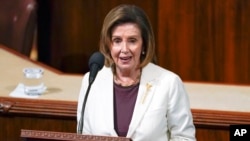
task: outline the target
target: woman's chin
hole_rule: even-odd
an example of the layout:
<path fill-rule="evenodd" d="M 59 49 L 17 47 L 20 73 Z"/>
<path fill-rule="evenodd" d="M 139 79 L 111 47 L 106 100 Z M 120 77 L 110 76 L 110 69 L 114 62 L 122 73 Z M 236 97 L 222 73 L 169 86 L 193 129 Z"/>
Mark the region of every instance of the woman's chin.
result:
<path fill-rule="evenodd" d="M 127 64 L 124 64 L 120 65 L 117 67 L 121 70 L 131 70 L 133 67 L 131 65 Z"/>

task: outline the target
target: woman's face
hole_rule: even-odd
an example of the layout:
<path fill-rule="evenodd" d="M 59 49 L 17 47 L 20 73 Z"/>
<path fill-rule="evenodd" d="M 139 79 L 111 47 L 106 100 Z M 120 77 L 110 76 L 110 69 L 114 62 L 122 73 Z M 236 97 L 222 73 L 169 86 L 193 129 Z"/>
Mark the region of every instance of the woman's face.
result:
<path fill-rule="evenodd" d="M 130 23 L 125 23 L 115 27 L 112 32 L 111 39 L 111 49 L 110 47 L 112 57 L 116 66 L 117 71 L 123 72 L 124 71 L 135 71 L 139 65 L 140 63 L 140 57 L 142 49 L 143 42 L 140 29 L 137 25 L 138 24 Z"/>

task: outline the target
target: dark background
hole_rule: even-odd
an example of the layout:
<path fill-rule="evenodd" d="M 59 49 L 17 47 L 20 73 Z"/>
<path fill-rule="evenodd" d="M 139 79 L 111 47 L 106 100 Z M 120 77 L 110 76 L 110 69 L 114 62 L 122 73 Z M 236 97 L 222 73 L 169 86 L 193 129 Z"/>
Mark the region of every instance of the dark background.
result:
<path fill-rule="evenodd" d="M 185 81 L 196 81 L 220 83 L 250 84 L 250 54 L 250 1 L 246 0 L 211 0 L 207 1 L 201 0 L 110 0 L 38 0 L 39 7 L 38 14 L 38 31 L 37 36 L 38 56 L 38 60 L 63 71 L 69 73 L 78 73 L 82 74 L 88 71 L 88 59 L 93 52 L 98 50 L 99 44 L 99 37 L 104 17 L 112 8 L 122 3 L 134 4 L 144 9 L 148 15 L 152 23 L 156 38 L 158 61 L 159 65 L 176 73 Z"/>

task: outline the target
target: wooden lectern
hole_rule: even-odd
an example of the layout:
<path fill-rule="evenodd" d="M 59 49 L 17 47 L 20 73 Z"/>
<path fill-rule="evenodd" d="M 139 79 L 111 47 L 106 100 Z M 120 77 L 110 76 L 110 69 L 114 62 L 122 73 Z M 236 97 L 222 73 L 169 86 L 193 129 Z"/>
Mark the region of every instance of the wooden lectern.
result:
<path fill-rule="evenodd" d="M 31 130 L 27 130 L 21 129 L 21 139 L 24 141 L 132 141 L 131 139 L 123 137 L 116 137 L 100 136 L 88 135 L 84 135 L 73 133 L 61 132 L 47 131 Z"/>

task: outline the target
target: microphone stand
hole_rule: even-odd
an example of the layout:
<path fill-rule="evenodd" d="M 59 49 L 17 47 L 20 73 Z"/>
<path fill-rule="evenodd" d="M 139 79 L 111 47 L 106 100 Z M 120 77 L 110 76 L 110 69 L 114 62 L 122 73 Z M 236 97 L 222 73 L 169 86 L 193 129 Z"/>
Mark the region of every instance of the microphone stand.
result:
<path fill-rule="evenodd" d="M 83 121 L 84 116 L 85 108 L 88 96 L 90 89 L 92 85 L 93 81 L 90 81 L 90 82 L 85 95 L 82 107 L 81 116 L 80 118 L 78 127 L 77 132 L 78 134 L 82 134 L 83 127 L 84 123 L 84 119 Z"/>
<path fill-rule="evenodd" d="M 82 107 L 81 116 L 79 120 L 79 124 L 77 129 L 77 133 L 79 134 L 83 134 L 82 133 L 84 122 L 84 116 L 85 108 L 88 96 L 91 86 L 94 81 L 99 70 L 103 67 L 104 63 L 104 57 L 101 53 L 97 52 L 95 53 L 90 57 L 89 64 L 90 71 L 89 76 L 89 83 L 84 99 Z"/>

